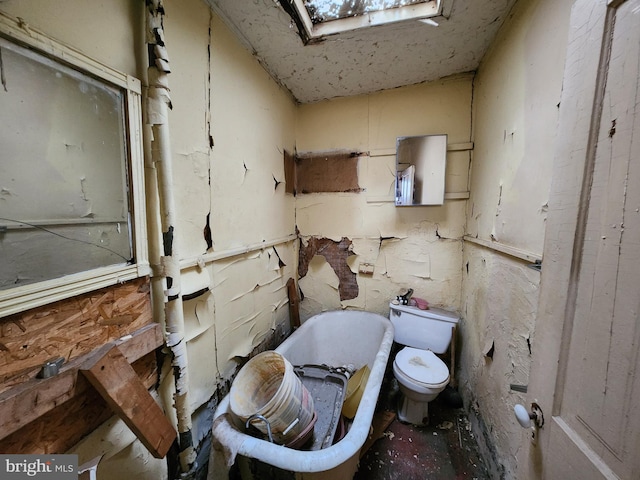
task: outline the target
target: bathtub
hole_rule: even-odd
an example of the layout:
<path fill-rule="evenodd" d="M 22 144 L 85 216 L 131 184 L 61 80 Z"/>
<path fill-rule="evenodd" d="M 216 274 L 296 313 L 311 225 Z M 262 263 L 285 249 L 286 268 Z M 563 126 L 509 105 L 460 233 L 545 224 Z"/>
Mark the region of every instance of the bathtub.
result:
<path fill-rule="evenodd" d="M 243 433 L 242 427 L 236 427 L 230 415 L 229 394 L 222 400 L 215 412 L 213 426 L 213 446 L 210 459 L 208 480 L 228 479 L 228 469 L 234 462 L 236 455 L 256 459 L 261 462 L 295 474 L 295 479 L 351 479 L 357 470 L 360 450 L 367 439 L 393 341 L 394 333 L 392 324 L 387 318 L 375 313 L 359 311 L 333 311 L 315 315 L 306 321 L 276 349 L 294 365 L 313 364 L 324 364 L 332 366 L 351 364 L 358 368 L 367 364 L 371 371 L 360 403 L 349 431 L 339 442 L 327 448 L 313 451 L 302 451 L 271 443 Z M 240 468 L 244 479 L 247 469 Z"/>

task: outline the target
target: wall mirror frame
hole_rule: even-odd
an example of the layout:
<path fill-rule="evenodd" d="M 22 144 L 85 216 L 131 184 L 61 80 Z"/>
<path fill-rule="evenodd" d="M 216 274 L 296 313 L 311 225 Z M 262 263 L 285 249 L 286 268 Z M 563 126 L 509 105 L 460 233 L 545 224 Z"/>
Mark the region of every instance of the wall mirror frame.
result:
<path fill-rule="evenodd" d="M 448 134 L 435 134 L 431 135 L 409 136 L 397 137 L 396 148 L 395 206 L 401 206 L 441 205 L 444 203 L 445 185 L 446 157 L 448 141 Z"/>

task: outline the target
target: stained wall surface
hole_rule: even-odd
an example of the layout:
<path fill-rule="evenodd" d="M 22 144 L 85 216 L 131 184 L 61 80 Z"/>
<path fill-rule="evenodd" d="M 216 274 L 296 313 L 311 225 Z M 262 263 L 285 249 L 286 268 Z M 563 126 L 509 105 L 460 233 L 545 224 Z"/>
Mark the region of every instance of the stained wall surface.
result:
<path fill-rule="evenodd" d="M 288 328 L 287 280 L 295 276 L 296 252 L 293 196 L 285 193 L 283 154 L 294 149 L 295 104 L 240 44 L 203 2 L 192 0 L 186 5 L 166 1 L 165 33 L 172 67 L 170 78 L 173 109 L 169 118 L 174 165 L 175 197 L 178 211 L 177 238 L 181 260 L 184 314 L 189 366 L 189 406 L 194 413 L 203 410 L 216 393 L 217 388 L 260 343 L 277 329 Z M 209 411 L 205 411 L 201 420 L 194 418 L 194 441 L 198 444 L 210 428 Z M 168 370 L 162 386 L 163 399 L 170 405 L 173 388 L 172 373 Z"/>
<path fill-rule="evenodd" d="M 295 104 L 230 33 L 203 1 L 164 1 L 166 15 L 164 19 L 165 39 L 171 67 L 169 82 L 172 106 L 168 117 L 173 174 L 172 183 L 177 212 L 174 240 L 180 259 L 185 329 L 189 366 L 189 409 L 199 412 L 215 397 L 216 389 L 264 339 L 288 328 L 287 279 L 295 277 L 297 258 L 293 195 L 285 193 L 283 152 L 295 150 Z M 142 80 L 144 90 L 147 66 L 145 39 L 144 2 L 116 1 L 104 5 L 72 0 L 65 2 L 23 2 L 10 0 L 0 3 L 1 11 L 24 20 L 24 28 L 34 27 L 108 65 Z M 155 460 L 122 422 L 114 418 L 74 447 L 81 463 L 103 454 L 97 477 L 162 479 L 167 477 L 167 460 Z M 172 370 L 167 362 L 158 392 L 165 411 L 174 418 Z M 149 242 L 158 244 L 158 196 L 153 188 L 147 190 L 147 205 L 150 218 Z M 152 281 L 156 299 L 154 317 L 162 322 L 162 284 Z M 195 417 L 194 435 L 196 444 L 201 440 L 210 424 Z M 146 171 L 151 187 L 156 175 L 152 165 Z M 149 136 L 145 145 L 149 159 Z"/>
<path fill-rule="evenodd" d="M 396 207 L 394 203 L 396 165 L 395 150 L 397 137 L 432 134 L 447 134 L 449 145 L 467 144 L 470 140 L 472 75 L 462 75 L 434 82 L 366 95 L 299 106 L 295 145 L 299 154 L 339 151 L 358 152 L 358 192 L 312 193 L 296 195 L 296 223 L 301 239 L 301 250 L 310 256 L 300 259 L 300 266 L 308 264 L 299 281 L 304 299 L 301 303 L 301 316 L 303 320 L 320 311 L 343 308 L 358 308 L 388 315 L 388 302 L 412 287 L 415 297 L 424 298 L 432 304 L 459 311 L 460 302 L 462 249 L 466 200 L 448 200 L 441 206 Z M 445 191 L 458 193 L 467 191 L 470 151 L 448 152 Z M 321 248 L 309 251 L 308 244 L 318 240 L 343 245 L 337 259 Z M 345 293 L 344 286 L 350 282 L 357 282 L 357 288 Z M 335 266 L 347 263 L 348 269 Z"/>
<path fill-rule="evenodd" d="M 359 308 L 388 315 L 388 301 L 409 288 L 429 303 L 462 312 L 460 388 L 482 420 L 506 477 L 516 474 L 515 455 L 528 435 L 513 423 L 512 404 L 523 397 L 509 389 L 511 384 L 526 384 L 535 330 L 539 274 L 523 262 L 463 240 L 464 235 L 541 254 L 557 106 L 560 96 L 570 0 L 520 2 L 475 77 L 468 74 L 369 95 L 296 106 L 200 0 L 167 0 L 164 26 L 172 70 L 169 77 L 173 108 L 169 116 L 178 222 L 175 228 L 181 259 L 183 294 L 193 297 L 183 303 L 190 366 L 190 409 L 201 410 L 243 357 L 288 319 L 286 281 L 298 276 L 299 250 L 306 270 L 300 281 L 302 320 L 321 311 L 336 308 Z M 0 9 L 100 61 L 143 80 L 146 75 L 143 3 L 114 0 L 108 6 L 74 0 L 63 2 L 5 0 Z M 445 192 L 471 194 L 470 200 L 446 200 L 443 206 L 397 208 L 394 204 L 395 146 L 397 136 L 447 133 L 450 146 L 474 143 L 474 150 L 448 151 Z M 283 152 L 306 153 L 345 151 L 358 153 L 358 191 L 285 195 Z M 113 419 L 76 447 L 82 462 L 104 453 L 99 473 L 106 477 L 166 478 L 166 461 L 153 459 L 122 423 Z M 172 413 L 172 377 L 166 366 L 161 391 L 164 408 Z M 152 213 L 157 200 L 152 191 L 147 200 Z M 196 421 L 196 443 L 205 433 Z M 293 239 L 297 227 L 300 233 L 301 247 Z"/>
<path fill-rule="evenodd" d="M 481 65 L 474 82 L 473 133 L 474 146 L 470 193 L 465 234 L 491 247 L 524 254 L 514 257 L 469 241 L 464 242 L 464 259 L 462 297 L 460 388 L 472 409 L 477 412 L 478 431 L 483 431 L 492 457 L 499 459 L 494 466 L 496 473 L 507 479 L 517 475 L 516 453 L 531 435 L 516 423 L 512 407 L 528 398 L 517 387 L 527 387 L 533 351 L 544 352 L 542 346 L 534 345 L 540 273 L 528 266 L 534 261 L 524 259 L 542 256 L 546 211 L 551 179 L 551 172 L 568 30 L 570 0 L 559 2 L 538 0 L 517 5 Z"/>

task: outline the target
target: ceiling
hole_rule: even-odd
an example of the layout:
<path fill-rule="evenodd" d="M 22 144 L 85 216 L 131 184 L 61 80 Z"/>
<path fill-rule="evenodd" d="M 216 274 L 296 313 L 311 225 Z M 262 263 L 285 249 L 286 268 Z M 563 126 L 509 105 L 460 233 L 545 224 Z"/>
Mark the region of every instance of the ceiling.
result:
<path fill-rule="evenodd" d="M 309 103 L 339 97 L 371 93 L 376 91 L 425 82 L 460 73 L 474 71 L 517 0 L 444 0 L 443 16 L 432 18 L 440 25 L 436 27 L 414 20 L 367 28 L 331 36 L 319 43 L 304 45 L 292 19 L 275 0 L 207 0 L 211 7 L 254 55 L 275 80 L 286 88 L 299 103 Z"/>

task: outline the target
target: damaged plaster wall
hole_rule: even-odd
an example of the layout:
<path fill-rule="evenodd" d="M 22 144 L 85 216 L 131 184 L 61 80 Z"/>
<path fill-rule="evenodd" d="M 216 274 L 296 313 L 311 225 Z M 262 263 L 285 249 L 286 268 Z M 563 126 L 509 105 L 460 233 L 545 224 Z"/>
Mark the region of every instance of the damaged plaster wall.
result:
<path fill-rule="evenodd" d="M 201 0 L 175 1 L 165 1 L 165 32 L 172 68 L 170 77 L 173 108 L 169 117 L 175 172 L 175 194 L 179 220 L 176 229 L 181 248 L 182 288 L 189 369 L 189 399 L 194 413 L 194 442 L 199 445 L 210 429 L 210 418 L 218 390 L 255 349 L 267 338 L 288 327 L 287 280 L 295 276 L 296 258 L 294 199 L 285 192 L 283 151 L 294 151 L 295 104 L 240 44 L 218 17 Z M 170 403 L 173 389 L 168 369 L 162 385 L 163 398 Z"/>
<path fill-rule="evenodd" d="M 296 222 L 301 240 L 301 266 L 309 265 L 299 283 L 304 298 L 300 305 L 302 320 L 322 311 L 339 308 L 357 308 L 388 315 L 388 302 L 413 287 L 415 296 L 424 298 L 432 304 L 455 310 L 460 308 L 462 245 L 466 202 L 462 200 L 446 200 L 443 206 L 396 208 L 394 203 L 395 153 L 396 138 L 400 136 L 447 133 L 450 145 L 470 142 L 472 75 L 461 75 L 430 83 L 380 92 L 375 94 L 300 105 L 297 125 L 296 146 L 298 154 L 338 151 L 360 152 L 358 163 L 358 182 L 361 192 L 297 194 L 296 199 Z M 447 154 L 446 192 L 467 192 L 470 151 L 455 151 Z M 332 261 L 319 250 L 309 258 L 303 257 L 312 243 L 341 243 L 350 242 L 341 252 L 340 265 L 348 264 L 349 271 L 332 267 Z M 349 284 L 353 279 L 357 284 L 357 297 L 346 293 L 341 285 Z"/>
<path fill-rule="evenodd" d="M 474 147 L 466 234 L 490 245 L 495 242 L 541 257 L 545 232 L 546 207 L 551 181 L 551 172 L 569 22 L 570 1 L 536 0 L 517 4 L 481 65 L 474 84 Z M 530 366 L 535 354 L 544 356 L 544 346 L 535 344 L 535 324 L 538 308 L 539 272 L 527 266 L 532 263 L 465 240 L 464 248 L 461 339 L 459 378 L 461 391 L 466 402 L 476 414 L 475 431 L 487 450 L 486 458 L 498 459 L 493 466 L 494 473 L 502 478 L 517 478 L 516 455 L 531 435 L 514 421 L 513 406 L 535 396 L 535 392 L 520 393 L 518 387 L 527 387 Z"/>

